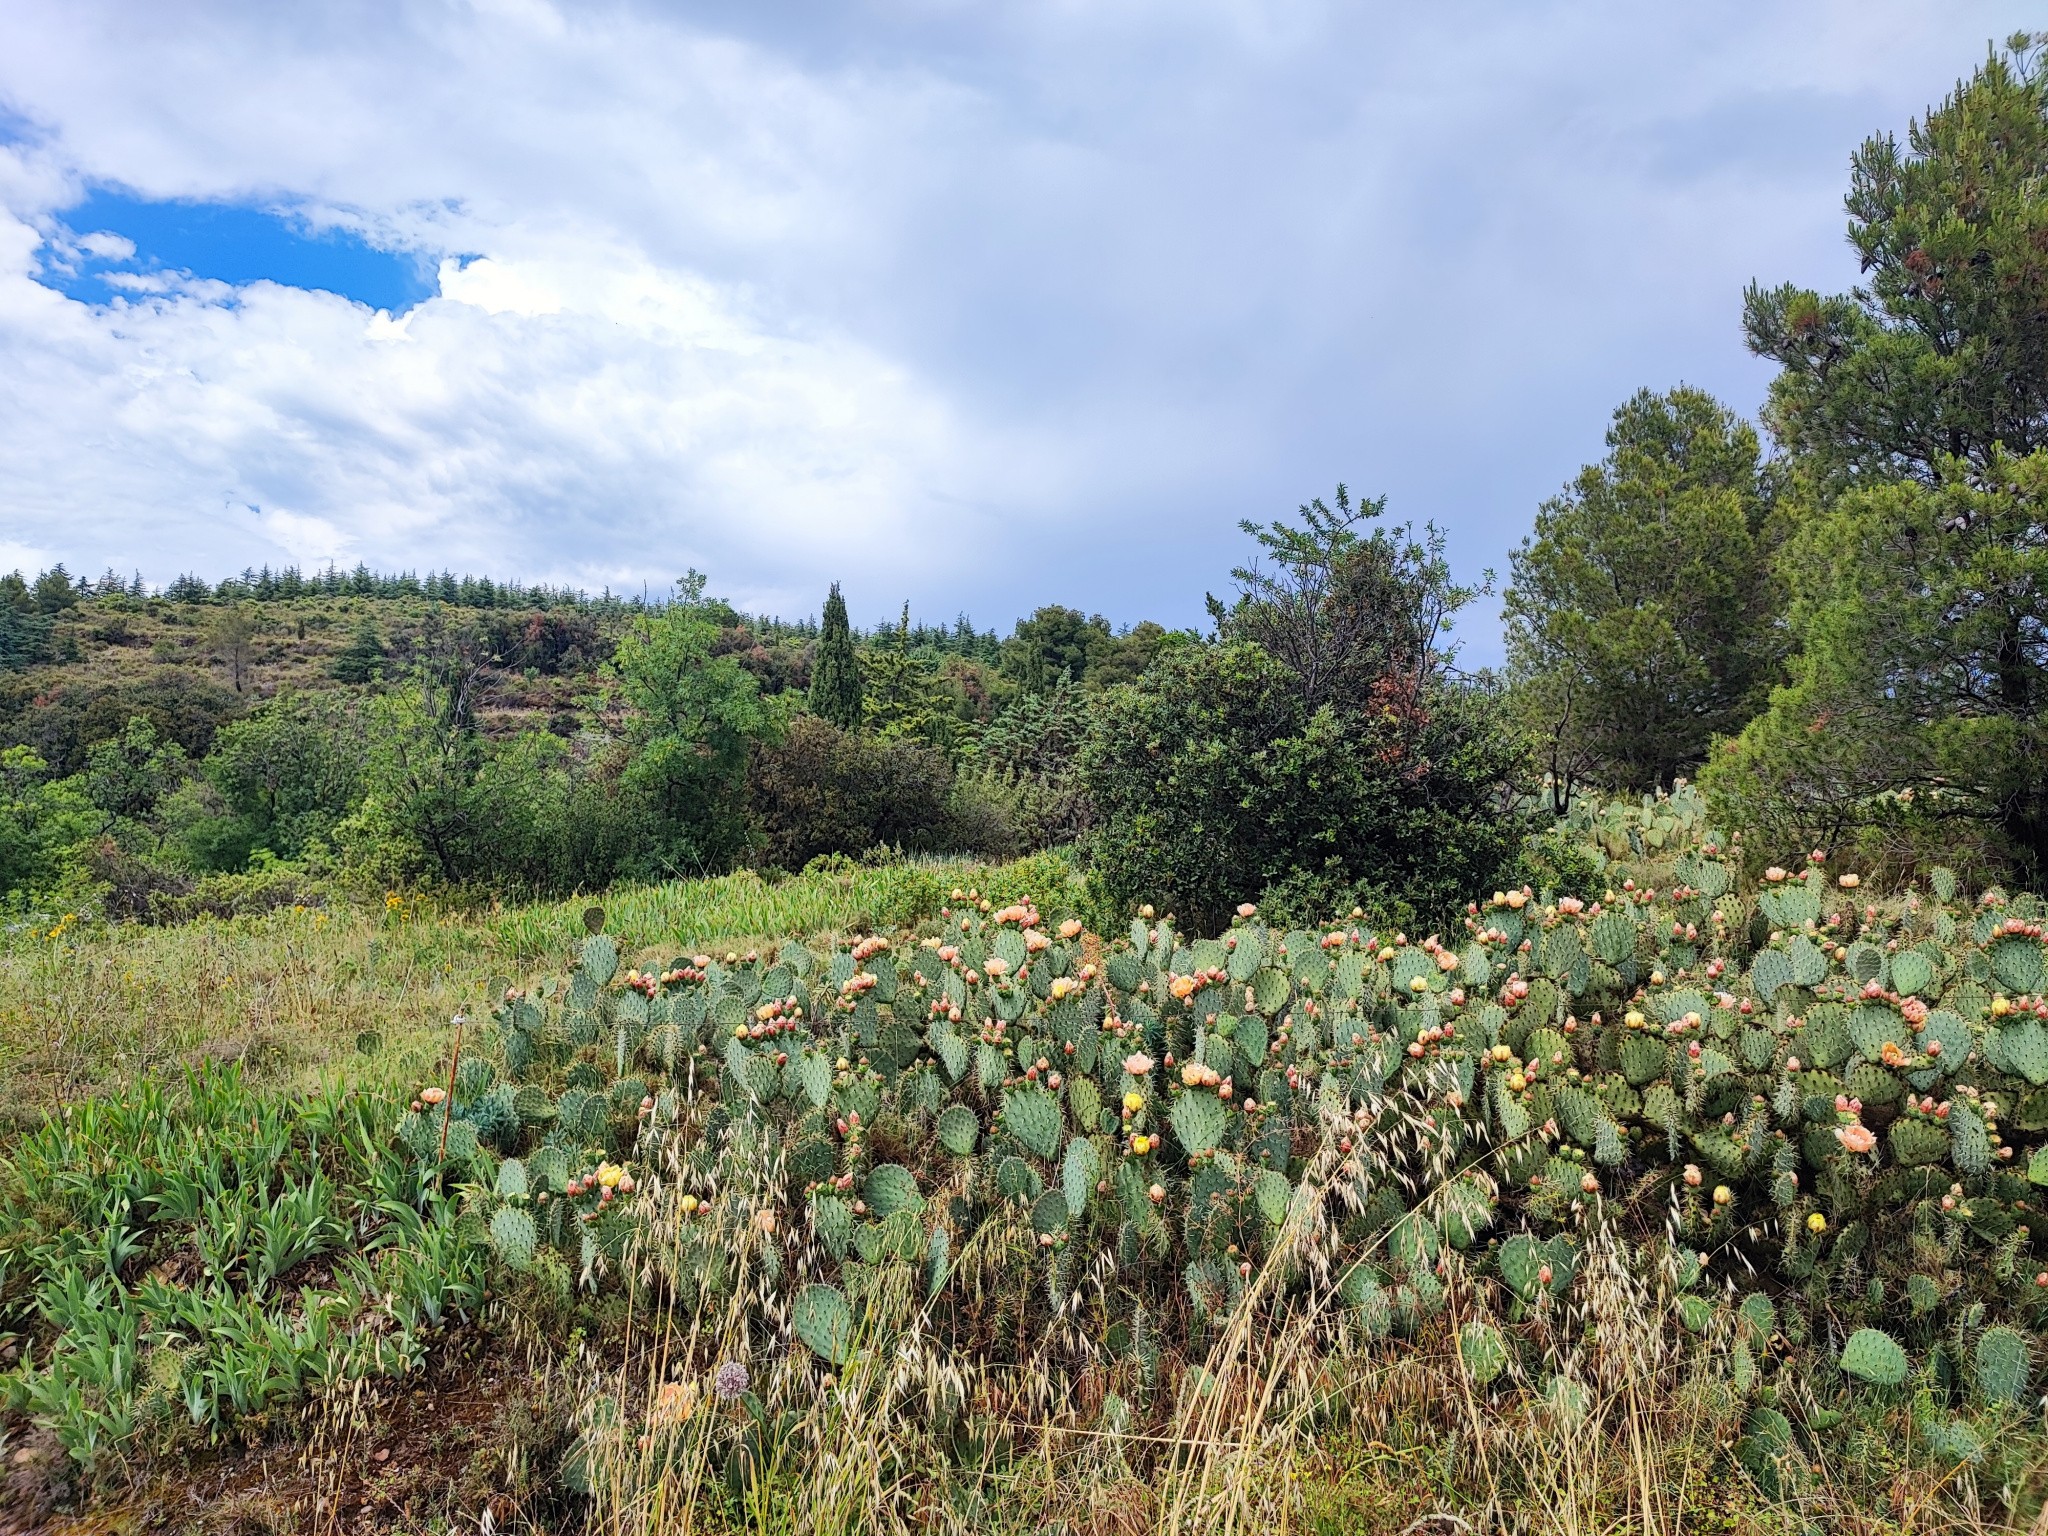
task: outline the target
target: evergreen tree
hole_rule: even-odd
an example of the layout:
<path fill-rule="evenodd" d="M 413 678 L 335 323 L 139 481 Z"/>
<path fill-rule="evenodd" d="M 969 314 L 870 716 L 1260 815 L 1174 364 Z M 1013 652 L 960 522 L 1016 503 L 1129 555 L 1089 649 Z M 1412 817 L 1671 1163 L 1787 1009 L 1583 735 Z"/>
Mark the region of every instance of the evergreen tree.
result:
<path fill-rule="evenodd" d="M 1768 830 L 1773 847 L 1823 845 L 1846 835 L 1901 836 L 1954 862 L 1974 843 L 2013 859 L 2031 879 L 2048 867 L 2048 266 L 2040 258 L 2048 242 L 2048 78 L 2040 36 L 2019 35 L 1910 130 L 1906 151 L 1887 133 L 1868 140 L 1854 158 L 1848 208 L 1868 287 L 1829 299 L 1789 287 L 1749 293 L 1746 323 L 1752 349 L 1781 363 L 1766 419 L 1792 455 L 1800 494 L 1810 502 L 1778 561 L 1798 653 L 1787 685 L 1701 777 L 1723 816 Z"/>
<path fill-rule="evenodd" d="M 387 653 L 373 621 L 366 617 L 359 623 L 349 644 L 336 657 L 331 667 L 331 675 L 341 682 L 360 684 L 376 681 L 380 677 Z"/>
<path fill-rule="evenodd" d="M 1703 763 L 1713 735 L 1735 732 L 1764 705 L 1783 650 L 1767 523 L 1772 503 L 1754 430 L 1705 392 L 1682 387 L 1661 395 L 1644 389 L 1616 412 L 1606 437 L 1609 453 L 1538 510 L 1534 534 L 1512 555 L 1513 582 L 1505 598 L 1509 654 L 1521 702 L 1545 748 L 1561 801 L 1568 801 L 1572 779 L 1585 776 L 1613 789 L 1665 788 Z"/>
<path fill-rule="evenodd" d="M 1001 646 L 1001 669 L 1032 693 L 1044 693 L 1059 686 L 1065 680 L 1086 681 L 1097 659 L 1110 649 L 1113 639 L 1108 621 L 1100 615 L 1090 616 L 1061 604 L 1038 607 L 1029 618 L 1018 620 L 1012 637 Z"/>
<path fill-rule="evenodd" d="M 835 581 L 826 600 L 807 701 L 812 712 L 845 730 L 858 730 L 863 718 L 863 689 L 847 611 L 839 586 Z"/>

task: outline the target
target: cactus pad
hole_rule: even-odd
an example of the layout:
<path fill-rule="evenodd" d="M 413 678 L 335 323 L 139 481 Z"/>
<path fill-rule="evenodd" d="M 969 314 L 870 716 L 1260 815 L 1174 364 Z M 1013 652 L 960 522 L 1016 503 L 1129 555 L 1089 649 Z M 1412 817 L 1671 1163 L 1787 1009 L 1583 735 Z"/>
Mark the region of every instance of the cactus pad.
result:
<path fill-rule="evenodd" d="M 1750 972 L 1751 985 L 1759 1000 L 1769 1004 L 1779 989 L 1793 981 L 1793 965 L 1787 955 L 1777 950 L 1766 949 L 1757 953 L 1752 961 Z"/>
<path fill-rule="evenodd" d="M 1914 1116 L 1902 1118 L 1893 1125 L 1888 1133 L 1892 1153 L 1898 1162 L 1909 1167 L 1930 1165 L 1939 1162 L 1946 1156 L 1949 1146 L 1949 1134 L 1935 1122 Z"/>
<path fill-rule="evenodd" d="M 2007 1026 L 1997 1031 L 1998 1048 L 2010 1070 L 2022 1076 L 2034 1087 L 2048 1086 L 2048 1030 L 2044 1030 L 2038 1022 L 2030 1018 L 2017 1026 Z"/>
<path fill-rule="evenodd" d="M 1892 1387 L 1902 1384 L 1908 1375 L 1909 1363 L 1901 1346 L 1888 1334 L 1875 1328 L 1862 1328 L 1852 1334 L 1843 1349 L 1839 1364 L 1844 1372 L 1872 1385 Z"/>
<path fill-rule="evenodd" d="M 1903 995 L 1921 994 L 1932 986 L 1935 974 L 1933 966 L 1924 955 L 1908 950 L 1895 955 L 1892 964 L 1892 985 L 1894 990 Z"/>
<path fill-rule="evenodd" d="M 831 1285 L 813 1283 L 796 1296 L 791 1315 L 792 1327 L 798 1338 L 819 1357 L 834 1366 L 843 1365 L 850 1356 L 853 1318 L 845 1298 L 839 1290 Z"/>
<path fill-rule="evenodd" d="M 2011 1326 L 1997 1325 L 1986 1330 L 1979 1338 L 1974 1352 L 1972 1378 L 1978 1394 L 1992 1404 L 2018 1403 L 2026 1396 L 2031 1374 L 2028 1340 L 2024 1334 Z"/>
<path fill-rule="evenodd" d="M 899 1164 L 881 1164 L 870 1172 L 863 1187 L 864 1198 L 876 1215 L 885 1219 L 899 1211 L 918 1211 L 924 1207 L 914 1176 Z"/>
<path fill-rule="evenodd" d="M 1622 1072 L 1632 1086 L 1640 1087 L 1663 1075 L 1667 1064 L 1667 1052 L 1662 1042 L 1656 1037 L 1640 1033 L 1632 1033 L 1622 1041 L 1619 1051 L 1619 1059 Z"/>
<path fill-rule="evenodd" d="M 1076 1138 L 1068 1144 L 1061 1166 L 1061 1191 L 1071 1219 L 1078 1221 L 1083 1215 L 1101 1177 L 1101 1160 L 1094 1146 L 1087 1140 Z"/>
<path fill-rule="evenodd" d="M 2040 985 L 2042 974 L 2042 946 L 2038 941 L 2020 937 L 2005 937 L 1996 940 L 1990 947 L 1989 958 L 1993 975 L 2001 986 L 2016 992 L 2032 992 Z"/>
<path fill-rule="evenodd" d="M 1791 970 L 1791 980 L 1794 985 L 1806 988 L 1818 987 L 1826 978 L 1829 967 L 1828 954 L 1803 934 L 1794 936 L 1786 952 Z"/>
<path fill-rule="evenodd" d="M 1193 1156 L 1214 1149 L 1221 1143 L 1227 1124 L 1227 1113 L 1222 1103 L 1210 1092 L 1192 1089 L 1182 1093 L 1175 1101 L 1168 1120 L 1184 1153 Z"/>
<path fill-rule="evenodd" d="M 1043 1090 L 1032 1088 L 1019 1088 L 1006 1091 L 1003 1096 L 1001 1114 L 1004 1127 L 1015 1139 L 1039 1157 L 1050 1160 L 1058 1153 L 1063 1120 L 1062 1112 L 1057 1100 Z"/>
<path fill-rule="evenodd" d="M 958 1157 L 972 1156 L 979 1134 L 979 1122 L 973 1110 L 965 1105 L 955 1104 L 942 1111 L 937 1120 L 935 1129 L 938 1140 L 947 1151 Z"/>
<path fill-rule="evenodd" d="M 1897 1102 L 1903 1095 L 1903 1086 L 1893 1073 L 1881 1066 L 1866 1061 L 1856 1067 L 1846 1076 L 1845 1089 L 1849 1096 L 1871 1106 L 1884 1106 Z"/>
<path fill-rule="evenodd" d="M 1489 1384 L 1507 1368 L 1509 1357 L 1507 1341 L 1498 1328 L 1484 1321 L 1474 1321 L 1463 1326 L 1456 1337 L 1459 1359 L 1474 1384 L 1483 1387 Z"/>
<path fill-rule="evenodd" d="M 515 1270 L 524 1271 L 532 1267 L 538 1235 L 530 1213 L 515 1206 L 501 1206 L 493 1215 L 490 1224 L 490 1236 L 493 1247 L 500 1259 Z"/>

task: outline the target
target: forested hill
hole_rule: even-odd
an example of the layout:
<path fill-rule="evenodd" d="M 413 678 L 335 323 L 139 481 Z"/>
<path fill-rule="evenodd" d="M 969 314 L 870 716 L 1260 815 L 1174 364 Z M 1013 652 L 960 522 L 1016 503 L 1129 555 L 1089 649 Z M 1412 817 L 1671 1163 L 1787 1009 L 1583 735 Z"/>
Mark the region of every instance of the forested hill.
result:
<path fill-rule="evenodd" d="M 76 581 L 60 566 L 36 576 L 0 575 L 0 745 L 31 747 L 55 773 L 80 772 L 90 748 L 140 716 L 194 757 L 205 756 L 219 727 L 280 693 L 360 692 L 401 681 L 438 652 L 462 650 L 480 669 L 476 724 L 493 736 L 536 727 L 572 735 L 626 624 L 660 607 L 642 599 L 441 573 L 251 571 L 214 585 L 187 575 L 158 590 L 112 572 L 94 581 Z M 1148 623 L 1119 638 L 1103 619 L 1052 606 L 1019 623 L 1009 640 L 960 616 L 948 625 L 903 621 L 854 637 L 865 648 L 903 651 L 946 675 L 961 720 L 985 719 L 1049 666 L 1097 681 L 1135 674 L 1161 628 Z M 819 620 L 751 616 L 712 600 L 719 631 L 714 653 L 733 656 L 770 695 L 807 691 Z"/>
<path fill-rule="evenodd" d="M 1142 674 L 1167 635 L 1156 623 L 1116 632 L 1104 618 L 1044 606 L 1003 637 L 966 619 L 852 629 L 836 587 L 820 619 L 746 616 L 689 576 L 657 602 L 466 578 L 254 571 L 215 585 L 187 576 L 158 591 L 115 574 L 80 583 L 61 568 L 0 577 L 0 751 L 7 753 L 0 811 L 0 885 L 10 903 L 59 908 L 102 899 L 109 914 L 146 916 L 203 879 L 280 870 L 316 880 L 342 867 L 375 889 L 422 880 L 494 891 L 575 889 L 619 878 L 697 874 L 743 862 L 782 868 L 874 848 L 1019 852 L 1072 835 L 1071 796 L 1047 786 L 1069 768 L 1081 694 Z"/>

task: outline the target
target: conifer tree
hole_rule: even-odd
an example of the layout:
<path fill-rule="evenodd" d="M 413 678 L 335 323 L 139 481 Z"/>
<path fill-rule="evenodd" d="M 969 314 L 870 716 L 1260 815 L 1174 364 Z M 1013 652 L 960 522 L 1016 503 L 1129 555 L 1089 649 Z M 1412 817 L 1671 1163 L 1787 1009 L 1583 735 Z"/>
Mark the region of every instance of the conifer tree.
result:
<path fill-rule="evenodd" d="M 845 730 L 858 730 L 863 717 L 863 690 L 846 605 L 835 581 L 826 600 L 808 696 L 810 711 Z"/>

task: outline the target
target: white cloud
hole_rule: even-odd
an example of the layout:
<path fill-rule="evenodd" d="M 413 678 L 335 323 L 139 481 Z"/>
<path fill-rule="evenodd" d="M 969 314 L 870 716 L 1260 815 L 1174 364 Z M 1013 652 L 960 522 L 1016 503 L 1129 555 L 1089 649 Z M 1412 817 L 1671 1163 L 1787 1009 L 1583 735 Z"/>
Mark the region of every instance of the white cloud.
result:
<path fill-rule="evenodd" d="M 398 3 L 376 13 L 207 2 L 164 10 L 81 0 L 17 8 L 0 62 L 0 100 L 34 127 L 0 162 L 0 535 L 153 573 L 338 556 L 615 584 L 703 565 L 723 592 L 798 612 L 841 575 L 870 619 L 909 592 L 921 612 L 1003 619 L 1045 600 L 1192 622 L 1234 558 L 1234 519 L 1282 511 L 1341 477 L 1450 524 L 1461 565 L 1499 564 L 1538 500 L 1597 447 L 1607 411 L 1636 386 L 1689 379 L 1753 406 L 1764 372 L 1740 351 L 1736 305 L 1749 277 L 1848 284 L 1839 202 L 1854 141 L 1934 101 L 2023 15 L 2010 0 L 1838 0 L 1774 9 L 1721 0 L 1680 12 L 1608 0 L 1415 8 L 1188 0 L 698 9 L 696 22 L 654 4 Z M 51 223 L 91 178 L 161 197 L 289 198 L 382 242 L 441 256 L 439 296 L 396 320 L 296 290 L 129 278 L 122 303 L 96 310 L 50 293 L 31 273 L 117 252 Z"/>
<path fill-rule="evenodd" d="M 502 260 L 394 322 L 336 297 L 262 283 L 242 288 L 166 279 L 164 292 L 97 309 L 62 299 L 31 279 L 35 232 L 13 220 L 0 225 L 0 352 L 11 360 L 0 381 L 0 480 L 22 525 L 89 533 L 90 565 L 223 571 L 262 561 L 443 565 L 513 576 L 662 586 L 688 565 L 747 574 L 757 594 L 793 609 L 832 568 L 868 563 L 874 541 L 900 548 L 926 479 L 945 480 L 954 443 L 943 409 L 882 360 L 840 337 L 781 337 L 746 325 L 707 284 L 660 279 L 631 261 L 606 268 L 588 253 L 574 274 Z M 574 281 L 574 309 L 532 299 Z"/>
<path fill-rule="evenodd" d="M 77 242 L 80 249 L 97 258 L 104 260 L 125 260 L 136 256 L 136 247 L 133 241 L 113 233 L 103 231 L 84 234 Z"/>

